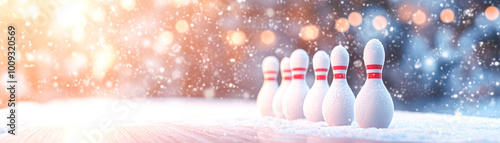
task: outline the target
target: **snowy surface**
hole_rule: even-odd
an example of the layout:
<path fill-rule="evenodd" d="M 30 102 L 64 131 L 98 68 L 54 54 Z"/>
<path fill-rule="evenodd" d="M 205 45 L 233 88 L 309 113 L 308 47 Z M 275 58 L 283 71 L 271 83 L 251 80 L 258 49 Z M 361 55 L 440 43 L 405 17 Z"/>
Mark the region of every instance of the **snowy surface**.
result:
<path fill-rule="evenodd" d="M 360 129 L 354 122 L 352 126 L 334 127 L 328 127 L 325 122 L 314 123 L 303 120 L 291 121 L 268 117 L 259 117 L 256 106 L 255 101 L 234 99 L 215 99 L 211 100 L 201 99 L 186 99 L 180 98 L 121 100 L 117 99 L 102 98 L 98 99 L 79 99 L 59 100 L 46 103 L 20 102 L 18 109 L 19 125 L 16 137 L 5 133 L 6 128 L 2 126 L 0 133 L 0 140 L 17 142 L 22 141 L 27 142 L 52 141 L 63 142 L 116 142 L 131 141 L 144 142 L 151 141 L 156 142 L 165 141 L 188 142 L 270 142 L 289 141 L 304 142 L 333 141 L 345 142 L 347 141 L 378 142 L 392 141 L 399 142 L 461 142 L 465 141 L 478 142 L 500 142 L 500 119 L 468 116 L 422 113 L 399 111 L 395 112 L 393 121 L 388 129 Z M 2 109 L 0 114 L 6 115 L 7 109 Z"/>

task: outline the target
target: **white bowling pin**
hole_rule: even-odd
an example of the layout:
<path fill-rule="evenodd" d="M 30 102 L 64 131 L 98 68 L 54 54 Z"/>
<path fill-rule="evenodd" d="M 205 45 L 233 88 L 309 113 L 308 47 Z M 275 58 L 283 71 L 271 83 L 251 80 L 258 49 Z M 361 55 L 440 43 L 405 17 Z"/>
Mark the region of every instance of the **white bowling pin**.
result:
<path fill-rule="evenodd" d="M 257 103 L 258 109 L 260 112 L 262 116 L 274 116 L 272 107 L 272 103 L 273 97 L 276 92 L 278 88 L 278 84 L 276 79 L 279 65 L 279 62 L 277 58 L 273 56 L 269 56 L 265 58 L 264 59 L 262 63 L 262 69 L 264 76 L 264 82 L 258 94 L 257 99 Z"/>
<path fill-rule="evenodd" d="M 274 112 L 275 116 L 279 118 L 285 119 L 285 117 L 283 113 L 283 107 L 282 105 L 284 93 L 286 92 L 288 86 L 289 86 L 291 79 L 290 59 L 288 57 L 284 57 L 281 61 L 280 67 L 281 73 L 282 78 L 281 83 L 279 87 L 274 96 L 272 107 Z"/>
<path fill-rule="evenodd" d="M 307 54 L 307 52 L 301 49 L 299 49 L 294 51 L 291 55 L 290 60 L 290 66 L 292 70 L 292 80 L 290 84 L 287 89 L 283 98 L 283 111 L 286 119 L 291 120 L 302 119 L 304 118 L 303 109 L 303 105 L 305 97 L 309 90 L 309 86 L 307 84 L 305 79 L 307 70 L 309 63 L 309 57 Z"/>
<path fill-rule="evenodd" d="M 384 48 L 381 42 L 376 39 L 371 39 L 366 45 L 364 50 L 363 57 L 366 67 L 367 74 L 367 78 L 365 83 L 362 87 L 356 98 L 354 108 L 355 118 L 359 127 L 364 128 L 369 128 L 373 127 L 378 128 L 387 128 L 390 124 L 393 117 L 394 107 L 392 99 L 382 80 L 382 71 L 385 58 L 385 53 Z"/>
<path fill-rule="evenodd" d="M 322 109 L 323 115 L 326 122 L 329 126 L 342 126 L 351 125 L 354 119 L 354 109 L 355 97 L 350 87 L 347 82 L 346 77 L 346 73 L 348 68 L 349 60 L 349 54 L 344 47 L 339 45 L 334 48 L 331 52 L 331 57 L 332 69 L 334 76 L 331 86 L 326 94 L 323 102 Z"/>
<path fill-rule="evenodd" d="M 327 79 L 327 75 L 329 70 L 330 64 L 329 56 L 326 52 L 322 51 L 318 51 L 313 57 L 313 66 L 315 73 L 316 79 L 313 85 L 308 93 L 305 98 L 303 108 L 306 119 L 312 122 L 319 122 L 324 120 L 322 112 L 322 108 L 323 100 L 329 88 L 329 85 Z"/>

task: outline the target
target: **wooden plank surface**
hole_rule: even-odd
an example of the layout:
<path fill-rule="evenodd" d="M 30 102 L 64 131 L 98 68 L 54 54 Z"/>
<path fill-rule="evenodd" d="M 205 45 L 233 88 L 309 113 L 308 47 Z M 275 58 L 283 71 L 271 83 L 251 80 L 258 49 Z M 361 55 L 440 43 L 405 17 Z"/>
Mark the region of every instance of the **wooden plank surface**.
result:
<path fill-rule="evenodd" d="M 0 135 L 0 141 L 5 142 L 70 142 L 74 143 L 91 142 L 108 142 L 112 143 L 135 142 L 139 142 L 143 143 L 150 142 L 194 142 L 198 143 L 213 142 L 266 142 L 270 143 L 279 142 L 295 142 L 299 143 L 304 142 L 358 142 L 375 143 L 375 141 L 347 138 L 324 138 L 316 136 L 311 136 L 292 134 L 287 134 L 277 133 L 273 128 L 242 126 L 196 126 L 168 123 L 154 123 L 154 124 L 114 126 L 109 128 L 100 129 L 77 126 L 27 126 L 19 130 L 17 135 L 4 134 Z"/>

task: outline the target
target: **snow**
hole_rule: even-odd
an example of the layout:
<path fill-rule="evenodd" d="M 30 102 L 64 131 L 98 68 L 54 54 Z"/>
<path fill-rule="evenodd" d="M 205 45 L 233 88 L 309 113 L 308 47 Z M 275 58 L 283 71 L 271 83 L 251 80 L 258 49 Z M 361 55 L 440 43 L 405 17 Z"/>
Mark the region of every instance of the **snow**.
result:
<path fill-rule="evenodd" d="M 238 99 L 214 99 L 210 100 L 195 98 L 151 98 L 126 100 L 109 98 L 77 98 L 51 101 L 47 103 L 19 102 L 18 113 L 19 121 L 17 135 L 13 136 L 6 133 L 6 127 L 2 126 L 0 132 L 0 140 L 15 142 L 23 141 L 28 142 L 74 142 L 83 141 L 90 142 L 94 141 L 117 142 L 125 140 L 139 142 L 212 142 L 277 142 L 281 141 L 314 142 L 342 142 L 353 141 L 376 142 L 468 142 L 500 142 L 500 119 L 457 115 L 395 111 L 393 120 L 388 129 L 360 129 L 354 121 L 351 126 L 331 127 L 327 126 L 325 122 L 313 123 L 304 119 L 292 121 L 270 117 L 260 117 L 256 107 L 255 101 Z M 6 114 L 8 109 L 1 109 L 0 114 Z"/>

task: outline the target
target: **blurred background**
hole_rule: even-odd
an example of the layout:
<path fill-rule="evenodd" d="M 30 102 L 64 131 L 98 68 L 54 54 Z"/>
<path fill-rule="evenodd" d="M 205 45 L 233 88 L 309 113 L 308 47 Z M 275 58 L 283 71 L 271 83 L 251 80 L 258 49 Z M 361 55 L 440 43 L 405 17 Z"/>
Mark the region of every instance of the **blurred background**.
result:
<path fill-rule="evenodd" d="M 223 100 L 235 98 L 255 100 L 263 80 L 260 66 L 264 57 L 271 55 L 280 59 L 291 54 L 296 49 L 305 49 L 312 58 L 315 52 L 323 50 L 329 53 L 333 47 L 340 44 L 346 47 L 350 54 L 350 61 L 347 79 L 355 95 L 367 79 L 362 54 L 366 42 L 373 38 L 379 39 L 385 45 L 386 59 L 383 75 L 384 82 L 392 96 L 397 110 L 471 115 L 493 117 L 500 117 L 500 105 L 495 104 L 500 96 L 500 26 L 499 11 L 500 1 L 442 0 L 431 1 L 423 0 L 352 0 L 330 1 L 300 0 L 128 0 L 0 0 L 0 35 L 1 51 L 7 51 L 7 26 L 12 25 L 16 27 L 18 49 L 17 72 L 19 91 L 18 100 L 44 102 L 56 99 L 78 97 L 104 97 L 123 98 L 146 97 L 174 97 L 205 98 L 209 100 Z M 1 87 L 5 89 L 7 77 L 6 52 L 0 52 Z M 6 107 L 7 91 L 1 90 L 0 107 Z M 315 82 L 311 65 L 306 78 L 310 86 Z M 331 82 L 332 73 L 327 79 Z"/>

